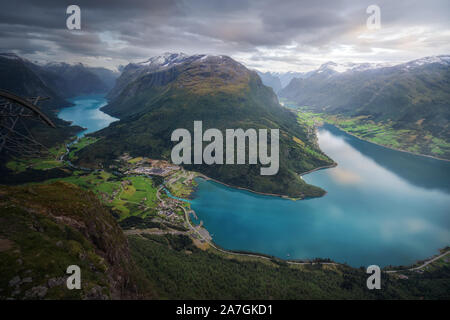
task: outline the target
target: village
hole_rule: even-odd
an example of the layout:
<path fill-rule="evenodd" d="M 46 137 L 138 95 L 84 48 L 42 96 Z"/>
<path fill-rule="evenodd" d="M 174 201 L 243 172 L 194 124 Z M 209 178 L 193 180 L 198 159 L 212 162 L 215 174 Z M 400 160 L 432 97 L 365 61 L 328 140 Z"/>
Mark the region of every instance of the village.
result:
<path fill-rule="evenodd" d="M 189 198 L 196 184 L 194 180 L 197 174 L 193 172 L 187 171 L 182 168 L 167 161 L 141 157 L 134 158 L 126 153 L 118 158 L 118 165 L 116 169 L 128 178 L 121 180 L 121 187 L 122 191 L 119 195 L 120 200 L 126 192 L 133 188 L 133 179 L 140 177 L 155 180 L 159 178 L 162 183 L 156 190 L 156 206 L 153 208 L 157 217 L 176 225 L 183 225 L 190 215 L 197 219 L 194 211 L 190 209 Z M 147 197 L 143 197 L 136 203 L 143 212 L 150 209 L 146 205 Z M 196 227 L 200 232 L 203 223 Z M 208 238 L 207 232 L 201 235 Z"/>
<path fill-rule="evenodd" d="M 166 177 L 170 175 L 176 171 L 182 170 L 181 167 L 170 163 L 164 160 L 157 160 L 143 157 L 139 157 L 133 158 L 126 153 L 117 159 L 120 161 L 122 170 L 126 171 L 124 173 L 128 175 L 133 174 L 154 175 L 159 176 Z"/>

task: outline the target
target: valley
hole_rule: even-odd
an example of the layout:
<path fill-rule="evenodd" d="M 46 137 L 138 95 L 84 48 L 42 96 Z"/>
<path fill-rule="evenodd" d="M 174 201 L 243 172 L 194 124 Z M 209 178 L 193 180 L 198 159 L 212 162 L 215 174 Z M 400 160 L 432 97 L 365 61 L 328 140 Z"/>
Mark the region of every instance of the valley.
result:
<path fill-rule="evenodd" d="M 53 203 L 41 204 L 40 193 L 47 199 L 62 198 L 77 202 L 81 198 L 108 213 L 107 224 L 116 226 L 127 240 L 121 239 L 124 257 L 130 255 L 133 260 L 121 272 L 130 287 L 117 291 L 117 283 L 105 279 L 111 276 L 105 273 L 99 287 L 94 282 L 77 297 L 108 298 L 131 296 L 149 298 L 268 298 L 267 291 L 270 286 L 270 298 L 328 298 L 343 297 L 363 299 L 386 298 L 444 298 L 449 268 L 448 256 L 449 228 L 445 213 L 449 205 L 448 163 L 389 150 L 345 134 L 336 127 L 376 143 L 400 148 L 403 141 L 394 127 L 365 121 L 365 117 L 341 117 L 305 107 L 300 108 L 287 98 L 281 101 L 287 109 L 263 111 L 254 109 L 264 119 L 261 123 L 252 117 L 219 126 L 222 130 L 231 123 L 245 129 L 249 122 L 258 128 L 278 127 L 284 148 L 284 169 L 290 174 L 274 181 L 258 179 L 257 174 L 238 181 L 233 176 L 245 176 L 248 169 L 218 175 L 214 168 L 173 165 L 168 160 L 169 145 L 165 145 L 163 137 L 169 136 L 168 123 L 176 120 L 180 126 L 205 114 L 213 102 L 230 99 L 228 91 L 240 98 L 241 90 L 266 90 L 250 75 L 237 89 L 217 79 L 214 85 L 221 99 L 217 99 L 193 68 L 194 83 L 181 78 L 186 91 L 173 90 L 181 83 L 171 83 L 156 104 L 142 108 L 141 102 L 126 101 L 134 106 L 127 115 L 119 99 L 131 99 L 126 94 L 106 108 L 104 95 L 83 95 L 70 98 L 75 107 L 60 109 L 58 115 L 78 126 L 77 136 L 55 145 L 46 157 L 31 159 L 11 159 L 5 164 L 12 176 L 33 173 L 39 179 L 14 187 L 1 186 L 0 196 L 8 198 L 3 204 L 17 203 L 29 193 L 33 196 L 19 208 L 36 215 L 36 221 L 41 221 L 34 202 L 46 207 L 39 212 L 54 212 Z M 0 235 L 10 240 L 0 254 L 9 264 L 0 265 L 0 269 L 13 280 L 14 270 L 19 270 L 19 279 L 28 279 L 24 273 L 30 269 L 43 268 L 42 261 L 33 261 L 32 256 L 39 253 L 48 258 L 51 252 L 69 248 L 66 259 L 81 259 L 97 271 L 109 268 L 118 262 L 97 248 L 99 240 L 80 227 L 86 217 L 77 217 L 69 204 L 65 212 L 77 222 L 51 216 L 34 237 L 43 237 L 53 223 L 75 229 L 76 236 L 55 233 L 51 235 L 68 241 L 46 244 L 44 252 L 34 247 L 7 228 L 0 228 Z M 53 280 L 48 284 L 42 275 L 33 275 L 31 284 L 19 282 L 0 296 L 29 297 L 38 294 L 48 297 L 66 297 Z M 365 271 L 357 267 L 376 263 L 391 273 L 382 278 L 385 289 L 381 295 L 365 290 Z M 441 249 L 441 255 L 413 270 L 408 267 L 437 253 Z M 30 247 L 26 257 L 12 250 L 18 245 Z M 193 115 L 186 113 L 198 102 L 206 104 Z M 218 278 L 225 279 L 228 286 L 217 292 Z M 178 114 L 169 110 L 173 104 L 186 109 Z M 150 78 L 163 79 L 168 75 L 150 73 Z M 241 285 L 253 278 L 251 290 Z M 266 91 L 261 103 L 274 96 Z M 55 266 L 50 277 L 56 277 L 59 268 Z M 295 185 L 283 184 L 294 176 Z M 25 261 L 26 268 L 17 266 L 18 260 Z M 206 92 L 214 97 L 198 99 Z M 247 102 L 238 108 L 248 108 L 253 102 Z M 284 199 L 263 194 L 282 194 Z M 101 111 L 102 107 L 120 120 Z M 58 177 L 48 177 L 56 169 Z M 11 208 L 5 207 L 1 219 Z M 39 290 L 35 289 L 37 283 L 44 283 Z M 237 107 L 230 118 L 236 118 Z M 146 85 L 147 80 L 133 85 Z M 249 79 L 250 89 L 243 84 Z M 230 117 L 224 109 L 223 118 Z M 57 208 L 65 205 L 56 201 Z M 323 286 L 331 280 L 332 286 Z M 0 288 L 9 286 L 0 282 Z M 20 197 L 14 198 L 18 189 Z M 217 270 L 213 275 L 209 268 Z M 273 114 L 279 123 L 272 120 Z"/>
<path fill-rule="evenodd" d="M 22 312 L 44 315 L 94 317 L 94 311 L 104 318 L 107 310 L 128 317 L 142 306 L 145 316 L 167 318 L 233 316 L 288 319 L 310 313 L 336 318 L 340 303 L 307 300 L 450 300 L 450 32 L 450 1 L 313 1 L 309 0 L 183 1 L 140 0 L 124 1 L 2 1 L 0 25 L 0 303 L 3 313 L 17 317 Z M 399 306 L 403 312 L 426 307 L 423 302 Z M 385 316 L 392 312 L 377 305 L 374 309 Z M 342 315 L 356 314 L 344 303 Z M 124 300 L 107 303 L 85 300 Z"/>
<path fill-rule="evenodd" d="M 332 115 L 324 113 L 318 113 L 312 108 L 306 106 L 298 107 L 291 102 L 286 104 L 298 110 L 298 119 L 300 123 L 306 123 L 313 126 L 320 125 L 326 122 L 336 126 L 348 133 L 365 140 L 390 148 L 397 150 L 436 158 L 442 160 L 448 160 L 446 156 L 450 148 L 450 144 L 440 138 L 435 137 L 429 132 L 418 129 L 399 129 L 394 122 L 376 122 L 371 120 L 369 116 L 355 116 L 355 117 L 340 115 Z"/>
<path fill-rule="evenodd" d="M 335 124 L 350 133 L 373 142 L 393 148 L 448 160 L 450 156 L 449 101 L 448 84 L 450 80 L 450 57 L 446 55 L 432 57 L 427 57 L 396 65 L 360 64 L 339 64 L 331 62 L 325 64 L 301 78 L 294 78 L 288 85 L 277 93 L 285 103 L 301 110 L 314 113 L 331 123 Z"/>
<path fill-rule="evenodd" d="M 392 191 L 405 189 L 404 183 L 417 192 L 418 202 L 430 195 L 416 186 L 424 186 L 428 189 L 437 188 L 444 191 L 449 190 L 446 176 L 442 176 L 443 162 L 426 164 L 421 158 L 407 159 L 400 153 L 377 150 L 370 151 L 367 158 L 357 160 L 363 162 L 376 160 L 379 165 L 373 165 L 361 171 L 355 170 L 356 162 L 341 159 L 340 153 L 328 150 L 328 145 L 338 144 L 345 135 L 327 128 L 326 134 L 332 134 L 332 139 L 325 143 L 320 138 L 327 136 L 319 133 L 319 143 L 340 164 L 336 168 L 316 171 L 302 177 L 322 187 L 329 193 L 323 198 L 318 198 L 314 206 L 302 202 L 295 202 L 254 194 L 225 185 L 220 185 L 199 173 L 187 170 L 163 160 L 157 160 L 140 156 L 133 157 L 125 153 L 110 162 L 109 166 L 99 169 L 75 170 L 72 176 L 48 181 L 66 181 L 94 191 L 111 210 L 121 226 L 128 230 L 169 228 L 169 232 L 181 232 L 174 225 L 185 231 L 190 230 L 189 215 L 183 211 L 193 212 L 192 221 L 202 229 L 206 226 L 215 243 L 227 249 L 264 253 L 284 259 L 298 259 L 331 258 L 339 262 L 349 262 L 348 257 L 337 254 L 343 247 L 329 247 L 319 255 L 309 255 L 297 250 L 295 245 L 288 251 L 272 248 L 271 243 L 276 243 L 280 230 L 284 230 L 286 248 L 292 242 L 302 243 L 301 248 L 305 249 L 305 242 L 327 241 L 316 237 L 323 235 L 331 236 L 330 231 L 318 232 L 311 236 L 306 229 L 304 234 L 296 232 L 300 226 L 312 222 L 290 220 L 286 214 L 273 215 L 273 206 L 292 213 L 296 218 L 296 212 L 303 212 L 304 219 L 306 212 L 316 211 L 323 215 L 329 211 L 329 206 L 341 209 L 349 218 L 346 228 L 340 230 L 347 236 L 360 228 L 351 212 L 357 213 L 361 209 L 345 199 L 347 195 L 354 194 L 356 188 L 368 195 L 357 201 L 365 208 L 373 197 L 371 193 L 376 187 L 376 181 L 385 186 L 385 197 L 396 199 L 408 196 L 402 191 Z M 395 239 L 379 249 L 384 252 L 383 263 L 377 258 L 379 264 L 409 264 L 426 257 L 432 252 L 444 246 L 446 241 L 439 244 L 430 244 L 435 248 L 425 250 L 419 256 L 416 247 L 411 245 L 411 258 L 397 261 L 395 250 L 405 253 L 406 247 L 399 247 Z M 89 134 L 71 145 L 66 160 L 74 163 L 80 151 L 98 141 L 97 137 Z M 401 180 L 395 179 L 381 168 L 395 163 L 422 168 L 423 174 L 419 177 L 405 174 L 397 167 L 388 169 L 401 175 Z M 377 218 L 380 224 L 394 211 L 407 213 L 410 217 L 415 214 L 422 219 L 423 210 L 416 206 L 414 210 L 386 202 L 386 216 Z M 344 153 L 358 159 L 356 150 L 367 152 L 369 148 L 352 139 L 351 145 L 340 146 Z M 316 114 L 302 112 L 308 116 L 299 120 L 303 126 L 312 128 L 322 120 Z M 355 247 L 351 255 L 356 262 L 350 263 L 355 266 L 368 263 L 360 260 Z M 440 219 L 444 204 L 440 208 L 435 205 L 436 223 L 441 224 Z M 302 235 L 302 239 L 287 232 L 290 225 L 297 234 Z M 243 224 L 240 219 L 252 217 L 253 222 Z M 323 228 L 332 217 L 325 215 L 323 219 Z M 445 202 L 446 196 L 442 194 L 437 198 Z M 386 189 L 386 185 L 397 186 L 393 189 Z M 335 241 L 340 242 L 338 232 Z M 246 208 L 250 203 L 253 210 Z M 388 181 L 381 182 L 381 176 Z M 406 237 L 414 235 L 405 232 Z M 261 242 L 261 235 L 267 240 Z M 346 248 L 353 246 L 347 242 Z M 210 216 L 220 220 L 211 220 Z M 260 243 L 256 247 L 251 244 Z M 257 228 L 249 229 L 252 225 Z M 249 234 L 253 240 L 249 241 Z"/>
<path fill-rule="evenodd" d="M 114 159 L 126 152 L 135 158 L 141 156 L 156 159 L 169 160 L 172 147 L 171 134 L 175 129 L 186 128 L 193 137 L 193 122 L 201 118 L 205 128 L 218 128 L 224 137 L 226 129 L 259 129 L 266 128 L 279 130 L 279 173 L 275 176 L 260 176 L 261 165 L 237 164 L 224 166 L 201 164 L 183 165 L 186 170 L 195 171 L 217 180 L 235 187 L 243 187 L 257 192 L 275 194 L 296 198 L 317 197 L 326 193 L 321 188 L 307 184 L 297 175 L 333 163 L 316 145 L 307 128 L 297 124 L 291 111 L 279 107 L 277 98 L 271 89 L 263 85 L 256 73 L 249 70 L 241 64 L 226 56 L 185 55 L 167 54 L 162 56 L 159 64 L 151 59 L 144 64 L 131 64 L 125 68 L 114 89 L 108 105 L 101 109 L 106 112 L 121 119 L 108 127 L 95 132 L 92 136 L 100 139 L 78 153 L 77 166 L 96 168 L 109 166 Z M 294 138 L 301 140 L 303 144 L 295 142 Z"/>

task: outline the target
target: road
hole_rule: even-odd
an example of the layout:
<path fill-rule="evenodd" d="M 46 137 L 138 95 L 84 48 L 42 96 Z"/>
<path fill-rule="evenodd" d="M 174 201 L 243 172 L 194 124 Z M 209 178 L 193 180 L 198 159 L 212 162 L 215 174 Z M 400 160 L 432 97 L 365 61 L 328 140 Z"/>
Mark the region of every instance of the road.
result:
<path fill-rule="evenodd" d="M 431 259 L 426 261 L 425 263 L 417 267 L 407 269 L 399 270 L 394 270 L 384 271 L 387 273 L 394 273 L 408 271 L 413 271 L 422 269 L 431 263 L 445 256 L 450 253 L 450 251 L 448 251 Z"/>

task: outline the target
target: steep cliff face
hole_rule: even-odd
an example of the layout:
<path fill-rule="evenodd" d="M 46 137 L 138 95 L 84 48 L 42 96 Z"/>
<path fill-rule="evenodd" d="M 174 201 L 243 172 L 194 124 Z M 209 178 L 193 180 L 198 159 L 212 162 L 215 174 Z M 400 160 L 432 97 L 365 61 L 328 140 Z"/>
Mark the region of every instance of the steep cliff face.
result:
<path fill-rule="evenodd" d="M 0 53 L 0 88 L 21 96 L 28 97 L 34 97 L 38 96 L 51 98 L 49 100 L 42 103 L 40 105 L 45 112 L 50 112 L 62 107 L 70 106 L 70 103 L 65 100 L 60 93 L 59 93 L 45 82 L 35 70 L 39 67 L 31 62 L 14 54 L 8 53 Z"/>
<path fill-rule="evenodd" d="M 60 182 L 46 185 L 11 187 L 0 186 L 0 299 L 107 299 L 152 297 L 145 280 L 139 279 L 140 271 L 136 267 L 130 256 L 127 239 L 110 213 L 92 192 L 85 191 L 71 184 Z M 81 270 L 81 290 L 68 290 L 66 284 L 68 265 L 78 265 Z"/>
<path fill-rule="evenodd" d="M 104 68 L 91 68 L 80 63 L 71 65 L 66 63 L 50 63 L 43 66 L 36 66 L 37 72 L 46 83 L 64 97 L 66 98 L 84 94 L 105 93 L 111 89 L 118 74 Z"/>

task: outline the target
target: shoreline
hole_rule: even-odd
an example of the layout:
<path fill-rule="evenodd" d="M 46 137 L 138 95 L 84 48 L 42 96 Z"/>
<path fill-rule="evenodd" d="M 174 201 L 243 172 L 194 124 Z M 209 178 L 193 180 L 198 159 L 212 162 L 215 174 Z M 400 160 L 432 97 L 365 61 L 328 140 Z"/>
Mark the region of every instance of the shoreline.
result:
<path fill-rule="evenodd" d="M 189 205 L 190 212 L 185 211 L 187 210 L 182 205 L 181 207 L 185 213 L 186 221 L 191 229 L 196 233 L 207 243 L 214 249 L 225 254 L 231 255 L 252 257 L 272 261 L 276 263 L 277 260 L 290 265 L 312 265 L 317 264 L 346 266 L 354 269 L 357 268 L 344 263 L 334 261 L 329 258 L 316 258 L 312 260 L 308 259 L 287 259 L 281 258 L 267 254 L 248 251 L 250 252 L 235 250 L 230 250 L 222 248 L 221 246 L 214 242 L 213 238 L 207 239 L 199 232 L 198 227 L 191 220 L 189 213 L 193 214 L 197 217 L 196 212 Z M 441 252 L 449 247 L 445 247 L 441 249 L 438 249 L 438 253 L 427 257 L 426 259 L 417 260 L 413 263 L 408 265 L 403 269 L 394 269 L 397 268 L 402 267 L 402 265 L 395 266 L 391 265 L 381 268 L 381 272 L 394 274 L 401 272 L 416 271 L 425 268 L 426 266 L 450 253 L 450 249 L 442 253 Z M 233 188 L 233 187 L 209 177 L 198 173 L 197 176 L 206 180 L 211 180 L 220 184 Z M 314 169 L 304 174 L 323 169 L 329 168 L 330 166 L 326 166 Z M 207 232 L 208 236 L 210 233 L 204 225 L 199 226 Z M 330 167 L 336 167 L 336 162 L 335 164 Z M 386 270 L 385 268 L 391 268 Z"/>
<path fill-rule="evenodd" d="M 196 233 L 207 243 L 214 249 L 225 254 L 231 255 L 244 256 L 273 261 L 275 264 L 277 260 L 290 265 L 312 265 L 317 264 L 346 266 L 355 269 L 357 268 L 344 263 L 334 261 L 328 258 L 316 258 L 318 261 L 307 259 L 285 259 L 262 253 L 231 250 L 226 249 L 214 242 L 213 238 L 207 239 L 197 230 L 198 226 L 194 226 L 191 221 L 190 216 L 184 207 L 181 206 L 185 213 L 186 221 L 191 229 Z M 438 249 L 438 253 L 421 260 L 417 260 L 412 264 L 406 266 L 406 269 L 395 269 L 397 267 L 390 265 L 380 269 L 381 271 L 387 273 L 394 273 L 412 271 L 420 270 L 436 260 L 440 259 L 450 253 L 450 249 L 442 253 L 440 252 L 448 247 L 441 248 L 443 249 Z M 210 234 L 206 227 L 200 224 L 200 228 L 204 228 L 208 235 Z M 196 212 L 189 206 L 191 212 L 196 216 L 197 216 Z M 389 267 L 394 269 L 385 270 L 383 269 Z M 397 266 L 402 268 L 402 265 Z M 419 264 L 419 266 L 415 265 Z"/>
<path fill-rule="evenodd" d="M 344 132 L 362 141 L 368 142 L 373 144 L 379 146 L 396 151 L 401 152 L 407 153 L 412 155 L 430 158 L 436 160 L 450 162 L 450 159 L 438 158 L 440 157 L 435 156 L 418 153 L 413 152 L 406 150 L 392 147 L 388 146 L 378 143 L 372 141 L 366 138 L 360 137 L 353 133 L 347 131 L 338 125 L 330 122 L 324 121 L 324 123 L 335 126 L 335 127 Z M 322 125 L 317 125 L 317 127 L 320 127 L 324 125 Z"/>
<path fill-rule="evenodd" d="M 333 168 L 338 166 L 338 163 L 334 162 L 336 163 L 326 166 L 322 166 L 305 172 L 298 175 L 301 177 L 310 173 L 321 170 L 326 169 Z"/>
<path fill-rule="evenodd" d="M 233 186 L 210 177 L 200 173 L 197 173 L 197 177 L 201 178 L 208 181 L 209 180 L 228 187 L 234 189 L 242 190 L 250 192 L 256 194 L 260 195 L 271 196 L 286 199 L 295 201 L 300 200 L 306 199 L 306 197 L 304 198 L 292 198 L 286 195 L 276 194 L 267 193 L 255 191 L 244 187 Z"/>

